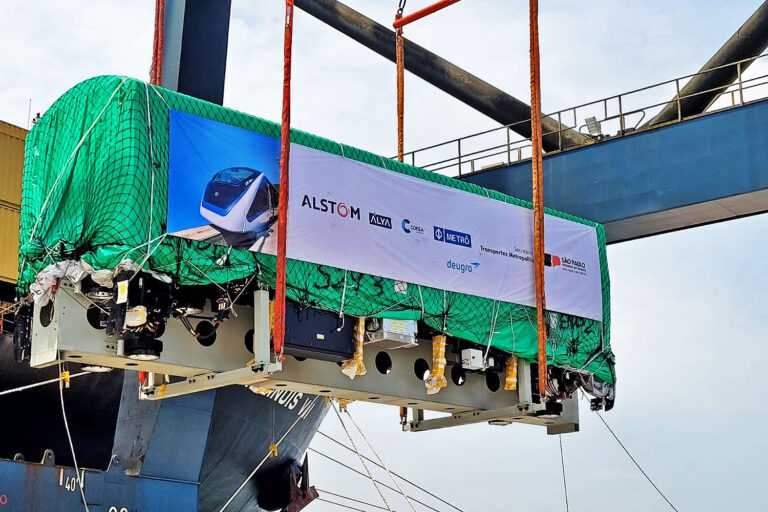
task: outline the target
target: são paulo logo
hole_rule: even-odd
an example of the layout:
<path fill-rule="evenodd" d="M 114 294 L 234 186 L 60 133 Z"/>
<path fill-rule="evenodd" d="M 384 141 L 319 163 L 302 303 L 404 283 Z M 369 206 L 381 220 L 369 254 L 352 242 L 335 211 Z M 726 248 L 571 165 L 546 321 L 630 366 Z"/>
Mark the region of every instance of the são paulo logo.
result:
<path fill-rule="evenodd" d="M 304 195 L 301 206 L 313 209 L 318 211 L 337 215 L 343 218 L 355 219 L 360 220 L 360 209 L 356 207 L 328 199 L 318 199 L 314 196 Z"/>
<path fill-rule="evenodd" d="M 417 234 L 424 234 L 424 229 L 420 226 L 414 224 L 408 219 L 403 219 L 401 225 L 404 232 L 409 234 L 413 232 Z"/>
<path fill-rule="evenodd" d="M 466 273 L 471 273 L 477 270 L 481 263 L 475 262 L 465 263 L 455 262 L 449 259 L 446 264 L 446 267 L 449 269 L 454 270 L 463 274 Z"/>
<path fill-rule="evenodd" d="M 559 267 L 568 272 L 578 274 L 585 275 L 587 271 L 587 266 L 585 262 L 564 256 L 559 256 L 547 253 L 545 253 L 545 266 L 550 267 Z"/>

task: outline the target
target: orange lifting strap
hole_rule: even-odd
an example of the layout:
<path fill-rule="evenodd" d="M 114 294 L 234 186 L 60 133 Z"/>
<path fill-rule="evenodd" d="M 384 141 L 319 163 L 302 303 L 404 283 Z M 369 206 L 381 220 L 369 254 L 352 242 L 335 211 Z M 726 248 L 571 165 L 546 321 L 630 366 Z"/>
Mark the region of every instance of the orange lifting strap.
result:
<path fill-rule="evenodd" d="M 544 315 L 545 306 L 544 263 L 544 219 L 543 204 L 544 198 L 543 187 L 542 137 L 541 114 L 540 78 L 539 42 L 538 35 L 538 0 L 530 0 L 530 62 L 531 84 L 531 127 L 533 183 L 532 191 L 534 220 L 534 254 L 538 344 L 538 366 L 540 394 L 542 399 L 546 397 L 547 377 L 546 330 Z"/>
<path fill-rule="evenodd" d="M 165 13 L 165 0 L 156 0 L 155 24 L 154 29 L 153 54 L 151 74 L 150 81 L 152 85 L 162 86 L 162 73 L 163 57 Z"/>
<path fill-rule="evenodd" d="M 273 342 L 275 355 L 278 360 L 284 360 L 283 351 L 285 323 L 285 293 L 287 218 L 287 209 L 289 197 L 289 175 L 290 129 L 290 100 L 292 33 L 294 0 L 286 0 L 285 21 L 284 52 L 283 108 L 281 130 L 280 179 L 280 185 L 278 207 L 278 231 L 276 273 L 275 320 Z"/>
<path fill-rule="evenodd" d="M 402 162 L 404 154 L 404 49 L 403 26 L 422 18 L 457 2 L 461 0 L 442 0 L 425 8 L 403 17 L 403 11 L 406 4 L 406 0 L 400 0 L 398 8 L 393 25 L 396 30 L 396 56 L 397 78 L 397 108 L 398 130 L 398 161 Z"/>

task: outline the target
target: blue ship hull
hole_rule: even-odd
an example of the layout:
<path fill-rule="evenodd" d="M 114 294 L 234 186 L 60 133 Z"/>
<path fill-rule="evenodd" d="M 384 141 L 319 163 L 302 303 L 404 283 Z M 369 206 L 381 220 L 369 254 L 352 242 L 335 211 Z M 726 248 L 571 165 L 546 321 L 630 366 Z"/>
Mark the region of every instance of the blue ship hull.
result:
<path fill-rule="evenodd" d="M 302 418 L 280 445 L 278 457 L 270 458 L 226 510 L 237 511 L 279 510 L 286 504 L 291 466 L 296 468 L 329 407 L 315 396 L 284 392 L 263 397 L 239 385 L 156 402 L 138 401 L 137 373 L 114 370 L 106 374 L 92 374 L 73 379 L 64 399 L 78 462 L 82 470 L 85 496 L 91 512 L 201 512 L 218 511 L 267 453 L 271 444 L 277 441 L 301 414 Z M 0 409 L 4 412 L 0 427 L 0 512 L 64 512 L 84 510 L 63 425 L 58 388 L 55 384 L 0 397 Z M 10 338 L 0 339 L 0 391 L 56 377 L 56 369 L 35 370 L 13 361 Z M 12 460 L 19 453 L 25 460 Z M 79 371 L 76 364 L 70 370 Z"/>

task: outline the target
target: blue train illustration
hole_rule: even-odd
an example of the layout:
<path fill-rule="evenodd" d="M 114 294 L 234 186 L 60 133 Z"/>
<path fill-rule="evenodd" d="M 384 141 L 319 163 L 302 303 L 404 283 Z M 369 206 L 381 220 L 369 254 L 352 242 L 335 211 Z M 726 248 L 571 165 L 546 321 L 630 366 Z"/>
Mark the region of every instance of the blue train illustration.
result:
<path fill-rule="evenodd" d="M 265 231 L 277 220 L 278 190 L 262 172 L 246 167 L 232 167 L 217 172 L 206 186 L 200 205 L 200 214 L 213 225 L 227 231 L 237 233 L 256 233 Z"/>

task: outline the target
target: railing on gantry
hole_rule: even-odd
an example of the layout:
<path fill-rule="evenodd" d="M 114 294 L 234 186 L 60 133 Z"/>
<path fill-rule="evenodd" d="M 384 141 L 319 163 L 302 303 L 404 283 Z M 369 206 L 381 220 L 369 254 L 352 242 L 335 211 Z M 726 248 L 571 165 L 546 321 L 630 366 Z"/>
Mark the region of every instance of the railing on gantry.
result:
<path fill-rule="evenodd" d="M 746 59 L 637 89 L 555 112 L 547 116 L 559 123 L 559 130 L 545 132 L 543 136 L 558 140 L 558 147 L 554 152 L 572 149 L 579 146 L 565 146 L 563 133 L 574 129 L 586 137 L 586 144 L 622 137 L 640 131 L 676 123 L 720 110 L 742 106 L 747 103 L 768 98 L 768 53 L 752 58 Z M 520 125 L 530 125 L 530 118 L 522 121 L 421 148 L 404 154 L 404 162 L 435 172 L 458 177 L 484 169 L 513 164 L 531 157 L 531 141 L 515 133 L 514 129 Z M 735 68 L 737 80 L 723 89 L 723 85 L 689 94 L 680 94 L 688 82 L 696 77 L 728 68 Z M 719 92 L 703 114 L 685 116 L 682 110 L 687 99 Z M 676 104 L 677 116 L 670 121 L 649 126 L 641 124 L 651 120 L 669 104 Z"/>

